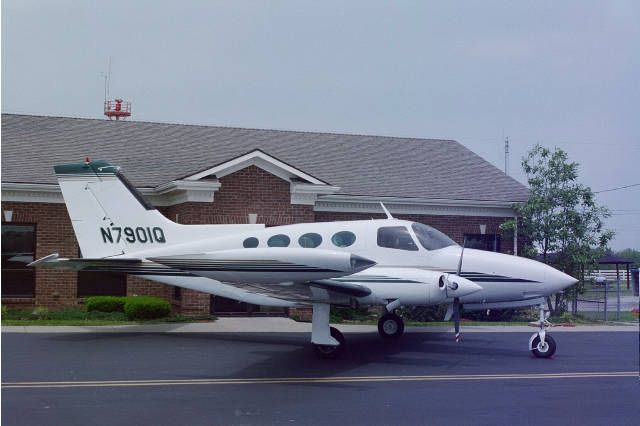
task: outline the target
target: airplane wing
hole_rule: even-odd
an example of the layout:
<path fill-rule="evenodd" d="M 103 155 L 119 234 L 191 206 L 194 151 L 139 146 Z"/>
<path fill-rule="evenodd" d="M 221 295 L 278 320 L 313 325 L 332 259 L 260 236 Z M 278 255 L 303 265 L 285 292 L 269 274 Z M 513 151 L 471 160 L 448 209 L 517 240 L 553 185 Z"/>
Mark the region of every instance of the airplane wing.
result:
<path fill-rule="evenodd" d="M 348 253 L 338 251 L 278 248 L 227 250 L 208 253 L 140 258 L 126 258 L 122 257 L 93 259 L 81 258 L 61 258 L 55 253 L 32 262 L 27 266 L 79 271 L 108 272 L 122 272 L 168 283 L 163 277 L 191 277 L 191 280 L 172 280 L 171 284 L 191 288 L 192 283 L 207 278 L 211 285 L 207 286 L 199 286 L 198 290 L 229 297 L 229 293 L 221 294 L 213 283 L 223 283 L 228 290 L 232 286 L 242 293 L 246 292 L 277 299 L 310 303 L 313 299 L 312 287 L 323 289 L 338 296 L 351 297 L 362 297 L 371 294 L 371 290 L 363 285 L 332 280 L 336 278 L 353 274 L 374 265 L 373 261 Z"/>

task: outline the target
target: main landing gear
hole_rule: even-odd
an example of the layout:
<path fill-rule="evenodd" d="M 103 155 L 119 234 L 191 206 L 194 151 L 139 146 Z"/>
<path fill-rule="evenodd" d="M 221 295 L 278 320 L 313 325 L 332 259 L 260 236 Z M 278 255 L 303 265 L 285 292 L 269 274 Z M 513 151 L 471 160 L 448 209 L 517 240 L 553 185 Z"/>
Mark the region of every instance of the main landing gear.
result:
<path fill-rule="evenodd" d="M 535 357 L 542 358 L 551 358 L 555 353 L 556 349 L 556 345 L 555 341 L 550 334 L 545 331 L 550 325 L 545 316 L 544 304 L 541 304 L 539 308 L 539 320 L 536 324 L 541 329 L 532 335 L 529 341 L 529 349 Z"/>
<path fill-rule="evenodd" d="M 320 358 L 331 359 L 338 357 L 344 350 L 346 344 L 346 340 L 342 334 L 338 329 L 329 326 L 330 306 L 328 303 L 313 303 L 312 326 L 312 336 L 311 340 L 314 351 Z"/>
<path fill-rule="evenodd" d="M 343 335 L 339 330 L 334 327 L 330 327 L 330 336 L 334 339 L 340 344 L 336 345 L 327 345 L 312 343 L 313 348 L 316 355 L 322 358 L 329 359 L 334 359 L 340 356 L 344 350 L 345 344 L 346 346 L 346 341 Z"/>
<path fill-rule="evenodd" d="M 398 338 L 402 336 L 404 332 L 404 323 L 401 317 L 393 313 L 386 313 L 379 319 L 378 324 L 378 331 L 381 337 L 385 339 L 394 339 Z"/>

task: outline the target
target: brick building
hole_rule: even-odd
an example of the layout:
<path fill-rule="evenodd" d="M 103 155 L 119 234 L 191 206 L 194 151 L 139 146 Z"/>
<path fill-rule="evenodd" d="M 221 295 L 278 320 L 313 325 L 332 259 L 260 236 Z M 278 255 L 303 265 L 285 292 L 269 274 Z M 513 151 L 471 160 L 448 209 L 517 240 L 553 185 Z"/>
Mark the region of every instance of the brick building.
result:
<path fill-rule="evenodd" d="M 217 127 L 2 114 L 2 304 L 11 306 L 59 308 L 81 304 L 86 296 L 96 294 L 151 294 L 168 298 L 182 313 L 209 312 L 221 313 L 265 312 L 269 310 L 120 274 L 79 273 L 25 268 L 25 262 L 56 252 L 65 257 L 78 257 L 79 249 L 53 170 L 54 164 L 82 161 L 86 157 L 107 160 L 122 167 L 123 172 L 148 200 L 170 219 L 183 224 L 232 223 L 264 223 L 269 226 L 303 222 L 383 218 L 378 202 L 382 200 L 395 217 L 426 223 L 444 232 L 461 244 L 466 238 L 467 246 L 510 253 L 514 252 L 514 237 L 501 234 L 499 225 L 514 215 L 512 204 L 526 199 L 528 189 L 455 141 Z"/>

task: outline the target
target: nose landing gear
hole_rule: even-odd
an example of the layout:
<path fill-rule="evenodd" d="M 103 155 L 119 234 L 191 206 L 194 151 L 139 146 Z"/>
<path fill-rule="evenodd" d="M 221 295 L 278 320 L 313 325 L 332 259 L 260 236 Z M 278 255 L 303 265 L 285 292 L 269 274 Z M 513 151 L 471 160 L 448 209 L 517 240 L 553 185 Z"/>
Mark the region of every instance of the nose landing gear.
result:
<path fill-rule="evenodd" d="M 529 341 L 529 349 L 535 357 L 542 358 L 550 358 L 555 354 L 556 348 L 556 344 L 551 335 L 546 332 L 547 328 L 551 325 L 547 320 L 545 315 L 544 304 L 541 304 L 539 308 L 539 320 L 536 324 L 541 329 L 532 335 Z"/>

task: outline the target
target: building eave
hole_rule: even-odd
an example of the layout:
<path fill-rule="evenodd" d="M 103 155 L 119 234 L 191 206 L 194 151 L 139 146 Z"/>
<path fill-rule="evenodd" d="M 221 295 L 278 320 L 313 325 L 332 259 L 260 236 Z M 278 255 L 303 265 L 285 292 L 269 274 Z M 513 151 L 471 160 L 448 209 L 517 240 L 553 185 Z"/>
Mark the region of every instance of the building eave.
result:
<path fill-rule="evenodd" d="M 379 203 L 382 201 L 392 214 L 472 216 L 511 217 L 517 215 L 512 206 L 516 201 L 434 199 L 364 196 L 337 194 L 339 187 L 323 184 L 314 184 L 291 182 L 291 204 L 312 205 L 317 212 L 372 213 L 383 213 Z M 169 206 L 187 202 L 213 202 L 215 192 L 221 188 L 221 183 L 216 180 L 193 181 L 181 179 L 169 182 L 153 188 L 137 188 L 154 206 Z M 3 182 L 1 186 L 2 192 L 2 201 L 11 202 L 65 203 L 58 184 L 40 184 Z"/>
<path fill-rule="evenodd" d="M 352 195 L 335 194 L 318 197 L 313 210 L 321 212 L 383 213 L 380 204 L 381 200 L 392 214 L 438 215 L 469 216 L 510 217 L 517 216 L 513 206 L 516 201 L 472 200 L 440 199 L 433 199 L 390 197 L 360 196 Z"/>

